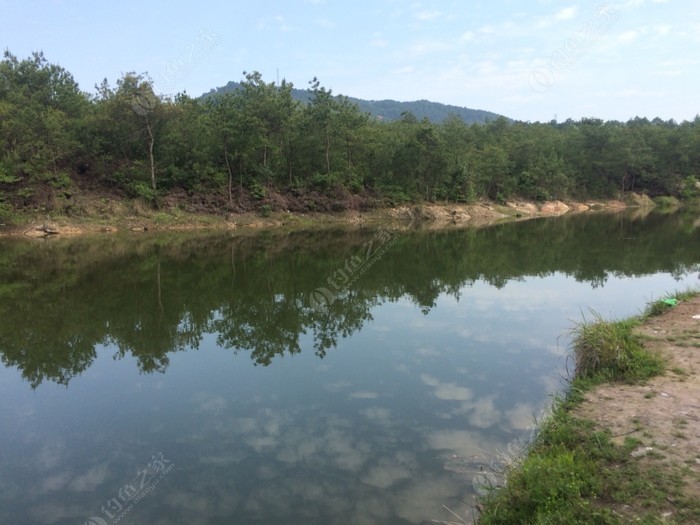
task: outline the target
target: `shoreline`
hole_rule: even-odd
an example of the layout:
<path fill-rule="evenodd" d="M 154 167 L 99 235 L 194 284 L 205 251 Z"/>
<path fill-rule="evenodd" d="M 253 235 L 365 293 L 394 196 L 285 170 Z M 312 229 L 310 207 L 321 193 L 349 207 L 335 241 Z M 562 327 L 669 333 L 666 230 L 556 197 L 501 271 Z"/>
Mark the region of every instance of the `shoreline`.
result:
<path fill-rule="evenodd" d="M 273 212 L 269 214 L 249 213 L 219 215 L 185 212 L 175 208 L 155 210 L 134 205 L 134 213 L 95 216 L 91 215 L 80 216 L 48 215 L 45 219 L 35 214 L 21 214 L 16 224 L 0 224 L 0 237 L 17 237 L 40 238 L 51 236 L 68 237 L 91 234 L 110 234 L 120 232 L 170 231 L 259 230 L 286 228 L 295 229 L 341 226 L 357 227 L 389 224 L 396 227 L 414 228 L 479 227 L 504 222 L 584 213 L 617 212 L 630 208 L 636 208 L 646 212 L 655 206 L 650 199 L 640 197 L 627 202 L 616 200 L 592 200 L 581 202 L 546 201 L 539 203 L 523 201 L 511 201 L 501 205 L 486 201 L 469 204 L 433 203 L 404 205 L 388 208 L 379 208 L 363 211 L 352 210 L 335 213 L 307 213 Z"/>
<path fill-rule="evenodd" d="M 700 523 L 700 428 L 700 379 L 700 290 L 676 294 L 650 304 L 644 314 L 620 321 L 604 321 L 598 317 L 575 328 L 574 358 L 576 362 L 576 374 L 563 398 L 555 401 L 551 414 L 545 419 L 537 436 L 525 453 L 508 471 L 506 484 L 477 501 L 476 506 L 481 512 L 478 523 L 539 523 L 563 514 L 568 523 L 625 523 L 639 521 L 646 523 Z M 623 368 L 617 368 L 623 360 L 601 365 L 609 356 L 607 345 L 613 341 L 616 353 L 621 345 L 632 350 L 625 357 Z M 584 367 L 592 363 L 592 355 L 598 368 L 592 373 Z"/>

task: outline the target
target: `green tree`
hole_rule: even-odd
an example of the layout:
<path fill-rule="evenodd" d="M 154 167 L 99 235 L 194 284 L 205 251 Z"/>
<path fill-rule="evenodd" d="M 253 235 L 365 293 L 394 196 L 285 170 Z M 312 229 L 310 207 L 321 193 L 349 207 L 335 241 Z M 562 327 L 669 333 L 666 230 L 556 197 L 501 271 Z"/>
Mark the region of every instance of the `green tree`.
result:
<path fill-rule="evenodd" d="M 21 61 L 5 50 L 0 66 L 0 175 L 4 183 L 18 183 L 25 188 L 24 194 L 29 196 L 36 185 L 49 183 L 49 187 L 63 186 L 70 183 L 68 176 L 74 169 L 74 164 L 82 145 L 77 141 L 79 123 L 89 107 L 88 97 L 80 91 L 71 74 L 60 66 L 49 63 L 42 53 L 33 53 L 31 57 Z"/>

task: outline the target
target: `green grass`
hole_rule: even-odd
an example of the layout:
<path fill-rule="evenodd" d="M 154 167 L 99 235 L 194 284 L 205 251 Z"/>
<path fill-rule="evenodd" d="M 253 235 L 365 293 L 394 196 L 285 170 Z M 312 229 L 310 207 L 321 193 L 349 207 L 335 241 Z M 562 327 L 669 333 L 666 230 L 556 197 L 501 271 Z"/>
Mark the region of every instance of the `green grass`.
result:
<path fill-rule="evenodd" d="M 519 466 L 510 472 L 505 487 L 488 495 L 482 503 L 481 524 L 612 524 L 628 522 L 612 509 L 628 504 L 641 505 L 643 522 L 653 523 L 652 517 L 667 504 L 666 495 L 679 496 L 679 483 L 673 483 L 656 470 L 653 479 L 641 468 L 640 463 L 630 453 L 642 444 L 638 439 L 628 436 L 623 444 L 616 444 L 609 432 L 594 431 L 592 422 L 574 417 L 570 413 L 570 401 L 561 399 L 552 415 L 543 426 L 528 455 Z"/>
<path fill-rule="evenodd" d="M 544 425 L 523 461 L 509 472 L 506 486 L 489 494 L 480 502 L 482 510 L 479 521 L 481 525 L 510 524 L 583 524 L 660 523 L 660 514 L 672 507 L 674 519 L 663 523 L 695 523 L 700 517 L 700 502 L 686 499 L 682 492 L 684 483 L 680 471 L 670 472 L 653 463 L 650 467 L 648 460 L 661 461 L 665 456 L 655 450 L 645 453 L 647 464 L 632 456 L 631 452 L 645 444 L 639 439 L 629 436 L 618 445 L 608 431 L 596 431 L 591 421 L 572 416 L 571 409 L 575 402 L 562 398 Z"/>
<path fill-rule="evenodd" d="M 668 293 L 660 299 L 652 302 L 648 304 L 642 316 L 643 319 L 660 315 L 675 307 L 671 304 L 674 300 L 679 303 L 690 299 L 698 295 L 699 291 L 690 289 L 685 291 L 677 291 L 672 293 Z"/>
<path fill-rule="evenodd" d="M 609 431 L 596 431 L 593 422 L 573 416 L 572 409 L 583 400 L 583 394 L 594 386 L 606 382 L 639 383 L 664 371 L 666 363 L 662 357 L 645 349 L 640 338 L 632 330 L 650 315 L 619 321 L 606 321 L 594 313 L 593 319 L 577 325 L 573 332 L 575 374 L 566 396 L 556 401 L 551 415 L 542 425 L 526 456 L 509 471 L 505 487 L 491 492 L 480 502 L 481 510 L 479 521 L 482 525 L 499 524 L 578 524 L 657 523 L 661 522 L 661 512 L 672 510 L 672 515 L 666 523 L 700 522 L 700 502 L 684 499 L 682 471 L 662 469 L 655 463 L 649 464 L 649 460 L 660 461 L 665 457 L 654 449 L 644 459 L 631 456 L 631 452 L 644 445 L 645 434 L 626 437 L 623 443 L 616 443 Z M 679 301 L 686 300 L 698 292 L 673 294 Z M 656 393 L 650 392 L 644 397 L 651 398 Z"/>
<path fill-rule="evenodd" d="M 643 346 L 640 338 L 631 330 L 640 323 L 636 318 L 611 322 L 603 320 L 598 314 L 594 313 L 594 320 L 578 324 L 573 331 L 573 341 L 575 365 L 575 377 L 580 380 L 595 384 L 612 381 L 634 383 L 662 373 L 665 367 L 664 360 L 658 355 L 647 351 Z"/>

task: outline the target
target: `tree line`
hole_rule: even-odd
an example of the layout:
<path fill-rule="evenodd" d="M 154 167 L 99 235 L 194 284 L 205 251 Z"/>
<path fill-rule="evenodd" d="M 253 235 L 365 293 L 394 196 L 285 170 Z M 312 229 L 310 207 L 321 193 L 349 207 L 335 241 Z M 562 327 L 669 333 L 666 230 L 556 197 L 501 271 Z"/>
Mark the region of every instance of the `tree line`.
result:
<path fill-rule="evenodd" d="M 696 176 L 700 171 L 700 117 L 680 123 L 639 117 L 622 123 L 591 118 L 544 123 L 511 122 L 504 119 L 469 125 L 455 115 L 438 124 L 406 113 L 396 122 L 382 122 L 364 113 L 346 97 L 336 97 L 315 78 L 310 83 L 311 98 L 306 104 L 293 100 L 291 82 L 266 83 L 259 72 L 245 73 L 239 89 L 219 96 L 193 98 L 184 93 L 171 97 L 157 96 L 149 76 L 127 72 L 112 87 L 105 79 L 92 95 L 82 91 L 69 72 L 37 53 L 22 61 L 6 50 L 0 65 L 0 214 L 12 208 L 47 206 L 69 201 L 77 191 L 89 190 L 127 198 L 142 198 L 157 205 L 164 196 L 173 195 L 185 202 L 197 201 L 232 210 L 295 207 L 298 211 L 384 205 L 423 200 L 471 202 L 484 197 L 499 202 L 516 197 L 533 200 L 618 197 L 630 191 L 690 198 L 698 193 Z"/>

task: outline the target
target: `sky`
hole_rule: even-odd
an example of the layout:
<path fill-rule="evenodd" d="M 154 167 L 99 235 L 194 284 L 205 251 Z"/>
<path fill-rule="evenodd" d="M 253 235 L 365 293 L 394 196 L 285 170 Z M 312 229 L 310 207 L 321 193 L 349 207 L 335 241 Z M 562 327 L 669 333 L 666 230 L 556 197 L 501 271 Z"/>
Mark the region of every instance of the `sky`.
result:
<path fill-rule="evenodd" d="M 22 59 L 41 49 L 48 60 L 69 70 L 84 91 L 95 93 L 94 86 L 106 78 L 112 85 L 126 72 L 149 73 L 159 94 L 172 95 L 183 91 L 194 97 L 233 80 L 241 81 L 244 71 L 259 71 L 267 83 L 284 79 L 304 89 L 314 76 L 334 93 L 372 100 L 393 99 L 404 101 L 424 99 L 498 113 L 514 119 L 534 122 L 592 117 L 625 121 L 635 117 L 692 120 L 700 111 L 700 0 L 615 0 L 595 2 L 494 0 L 490 1 L 310 0 L 213 2 L 73 0 L 0 0 L 0 46 Z"/>

